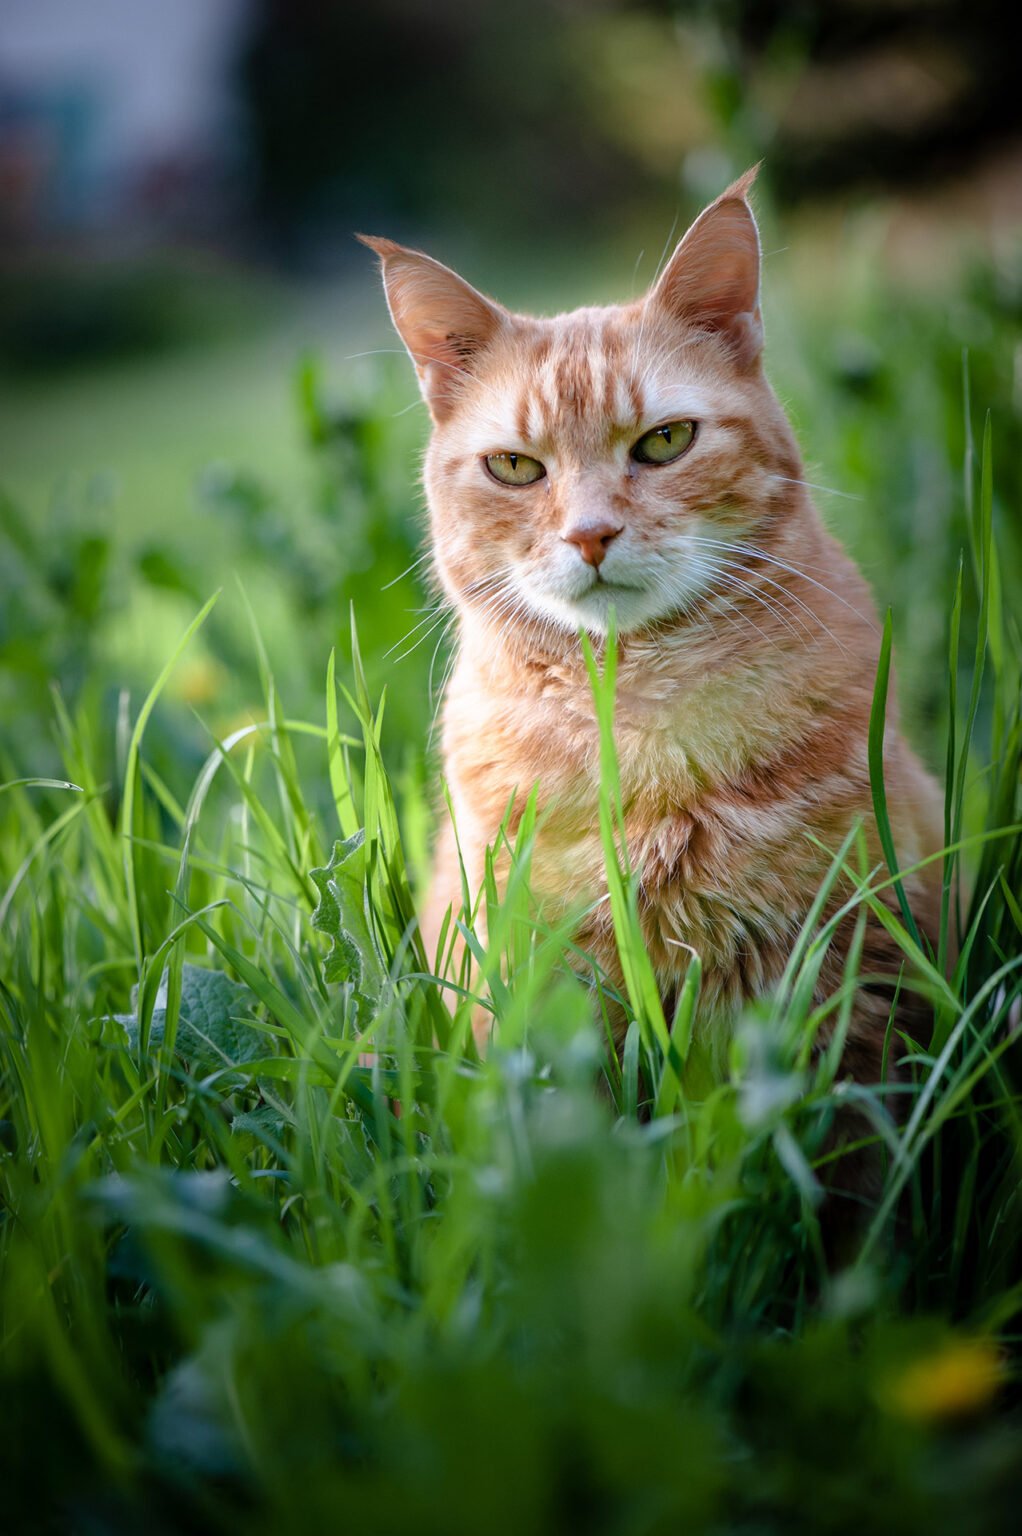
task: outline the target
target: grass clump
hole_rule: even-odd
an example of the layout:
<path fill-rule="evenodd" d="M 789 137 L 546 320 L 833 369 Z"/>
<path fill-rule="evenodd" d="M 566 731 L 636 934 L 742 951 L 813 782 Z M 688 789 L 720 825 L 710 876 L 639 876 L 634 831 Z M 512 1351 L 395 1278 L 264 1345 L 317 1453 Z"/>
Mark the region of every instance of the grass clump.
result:
<path fill-rule="evenodd" d="M 892 1029 L 888 1049 L 904 1060 L 908 1106 L 897 1120 L 883 1093 L 843 1082 L 838 1046 L 812 1059 L 808 1045 L 826 1020 L 840 1033 L 857 979 L 855 943 L 839 995 L 818 1007 L 813 984 L 834 924 L 810 915 L 778 993 L 747 1013 L 719 1062 L 700 1029 L 697 961 L 672 1019 L 665 1019 L 642 947 L 614 774 L 614 646 L 589 662 L 604 751 L 601 817 L 629 1024 L 621 1059 L 607 1049 L 598 1006 L 602 982 L 528 899 L 534 805 L 515 833 L 504 893 L 493 879 L 453 917 L 437 956 L 424 953 L 415 923 L 427 807 L 421 776 L 392 752 L 390 715 L 353 639 L 327 669 L 326 705 L 288 713 L 271 666 L 277 633 L 244 660 L 263 691 L 261 709 L 204 730 L 192 716 L 177 752 L 167 724 L 170 695 L 212 628 L 241 654 L 217 599 L 195 603 L 140 709 L 96 690 L 103 657 L 90 655 L 90 681 L 53 696 L 54 747 L 38 753 L 38 678 L 19 651 L 15 701 L 35 721 L 31 757 L 48 770 L 34 779 L 11 742 L 0 800 L 0 1415 L 5 1517 L 17 1531 L 221 1533 L 353 1527 L 378 1532 L 836 1533 L 1013 1531 L 1022 1484 L 1017 1368 L 1022 1240 L 1018 1018 L 1022 988 L 1022 737 L 1014 565 L 998 565 L 989 434 L 949 619 L 945 939 L 937 956 L 919 950 L 908 911 L 892 915 L 878 895 L 906 871 L 863 868 L 855 832 L 835 854 L 828 885 L 856 922 L 880 909 L 933 1001 L 934 1038 L 917 1042 Z M 852 1098 L 884 1156 L 883 1188 L 838 1263 L 820 1232 L 829 1130 Z M 480 1060 L 471 1030 L 477 1007 L 493 1014 L 493 1048 Z M 93 612 L 103 575 L 73 598 Z M 475 966 L 445 962 L 462 936 Z M 875 750 L 874 792 L 883 823 L 882 762 Z"/>

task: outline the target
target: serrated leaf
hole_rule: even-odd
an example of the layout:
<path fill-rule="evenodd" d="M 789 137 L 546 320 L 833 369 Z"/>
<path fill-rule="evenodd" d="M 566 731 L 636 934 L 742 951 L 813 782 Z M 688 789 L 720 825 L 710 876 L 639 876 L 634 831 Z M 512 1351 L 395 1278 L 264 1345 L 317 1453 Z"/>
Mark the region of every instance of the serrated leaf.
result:
<path fill-rule="evenodd" d="M 328 865 L 310 871 L 310 877 L 319 892 L 319 900 L 311 918 L 313 928 L 331 937 L 332 943 L 323 968 L 326 981 L 350 984 L 362 999 L 370 1003 L 378 1001 L 386 975 L 369 922 L 366 907 L 364 833 L 360 831 L 349 839 L 336 841 Z"/>

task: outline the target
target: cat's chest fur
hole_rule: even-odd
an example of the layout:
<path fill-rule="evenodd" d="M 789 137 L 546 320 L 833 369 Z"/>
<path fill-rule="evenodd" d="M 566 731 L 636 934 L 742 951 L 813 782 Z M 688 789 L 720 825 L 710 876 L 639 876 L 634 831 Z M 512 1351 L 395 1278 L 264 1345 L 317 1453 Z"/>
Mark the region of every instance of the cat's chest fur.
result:
<path fill-rule="evenodd" d="M 845 749 L 840 774 L 850 792 L 842 794 L 831 777 L 822 796 L 812 778 L 829 773 L 825 761 L 805 755 L 804 742 L 825 737 L 828 728 L 810 691 L 793 720 L 790 684 L 782 690 L 771 664 L 730 666 L 719 654 L 713 664 L 623 666 L 616 697 L 615 738 L 629 856 L 640 875 L 640 909 L 653 962 L 665 980 L 684 966 L 683 948 L 697 948 L 722 992 L 754 990 L 768 981 L 772 955 L 783 956 L 802 884 L 820 873 L 805 830 L 828 833 L 835 804 L 853 802 L 857 753 Z M 610 952 L 604 861 L 599 826 L 600 766 L 594 703 L 584 672 L 571 666 L 528 669 L 506 688 L 497 673 L 466 658 L 453 679 L 445 716 L 445 755 L 470 875 L 481 876 L 480 859 L 512 801 L 511 828 L 532 786 L 538 785 L 540 824 L 533 855 L 532 884 L 536 897 L 555 908 L 588 910 L 580 932 L 587 948 Z M 822 818 L 816 814 L 825 799 L 829 809 Z"/>

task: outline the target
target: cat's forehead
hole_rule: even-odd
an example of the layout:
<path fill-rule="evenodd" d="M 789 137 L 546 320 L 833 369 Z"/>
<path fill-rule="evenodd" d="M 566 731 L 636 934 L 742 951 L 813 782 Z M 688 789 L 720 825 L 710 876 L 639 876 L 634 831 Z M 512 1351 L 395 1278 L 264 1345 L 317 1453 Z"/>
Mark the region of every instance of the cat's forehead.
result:
<path fill-rule="evenodd" d="M 600 401 L 600 387 L 612 374 L 622 376 L 634 371 L 642 327 L 642 311 L 638 306 L 624 307 L 581 308 L 548 318 L 517 318 L 508 346 L 521 367 L 548 389 L 553 389 L 565 403 L 586 397 L 590 404 Z"/>
<path fill-rule="evenodd" d="M 474 403 L 474 415 L 481 431 L 524 446 L 541 445 L 570 436 L 582 443 L 633 430 L 681 405 L 677 391 L 687 385 L 689 401 L 697 382 L 691 351 L 674 330 L 665 335 L 644 305 L 583 308 L 549 318 L 517 317 Z"/>

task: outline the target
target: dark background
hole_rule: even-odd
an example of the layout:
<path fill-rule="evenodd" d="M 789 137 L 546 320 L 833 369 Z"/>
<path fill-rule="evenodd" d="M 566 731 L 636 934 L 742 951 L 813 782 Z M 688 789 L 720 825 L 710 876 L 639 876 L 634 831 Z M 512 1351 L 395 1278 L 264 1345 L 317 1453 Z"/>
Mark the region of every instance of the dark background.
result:
<path fill-rule="evenodd" d="M 377 0 L 366 7 L 321 0 L 183 0 L 167 6 L 143 1 L 4 0 L 0 6 L 0 217 L 5 251 L 152 247 L 196 240 L 302 271 L 331 262 L 353 228 L 383 226 L 404 233 L 461 225 L 514 246 L 556 232 L 605 233 L 628 223 L 644 226 L 717 189 L 722 175 L 766 155 L 772 191 L 786 204 L 887 190 L 935 188 L 955 177 L 988 174 L 1022 128 L 1009 7 L 982 0 L 832 0 L 827 5 L 781 1 L 519 0 L 512 4 Z"/>

